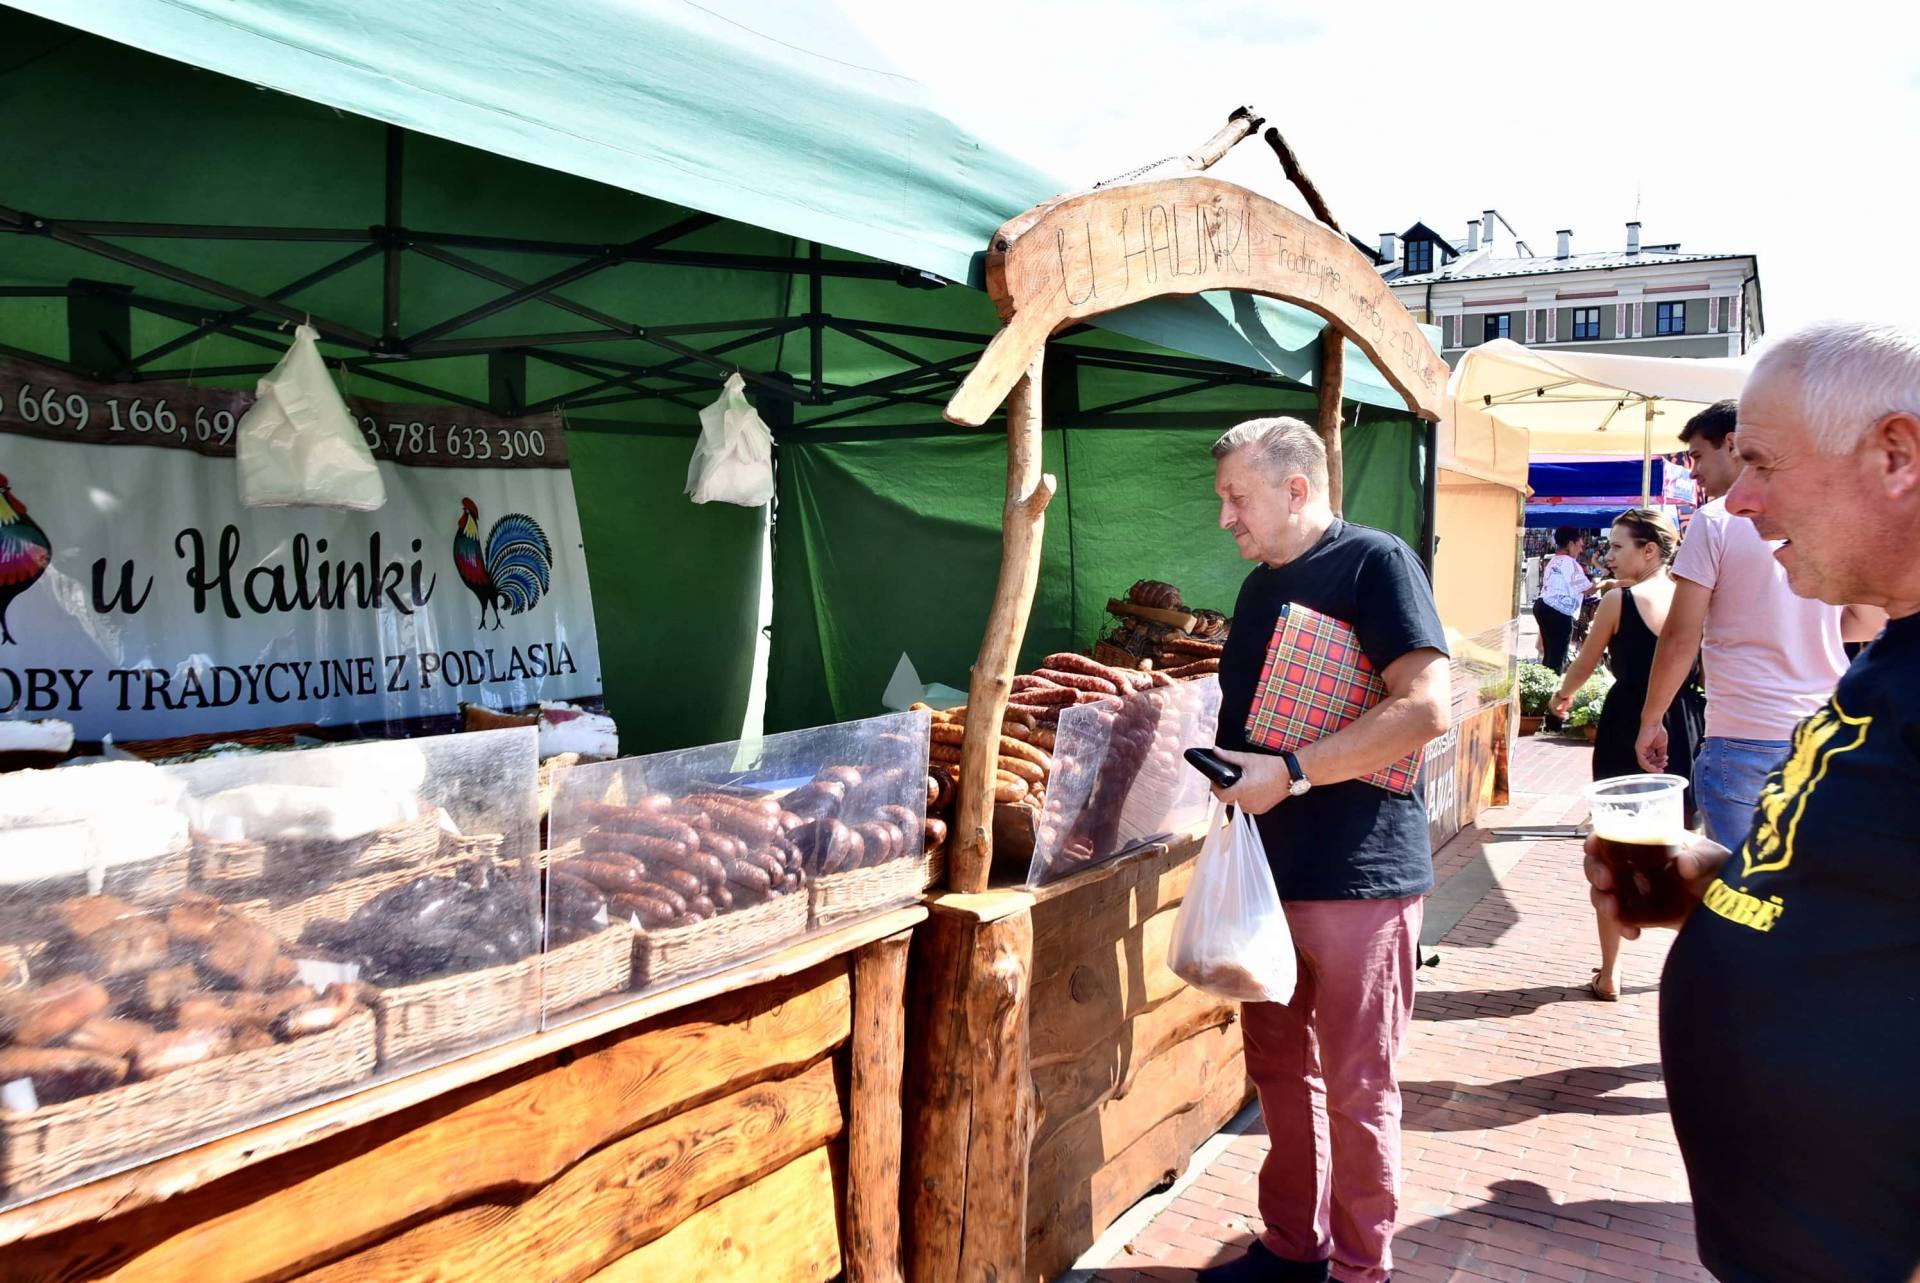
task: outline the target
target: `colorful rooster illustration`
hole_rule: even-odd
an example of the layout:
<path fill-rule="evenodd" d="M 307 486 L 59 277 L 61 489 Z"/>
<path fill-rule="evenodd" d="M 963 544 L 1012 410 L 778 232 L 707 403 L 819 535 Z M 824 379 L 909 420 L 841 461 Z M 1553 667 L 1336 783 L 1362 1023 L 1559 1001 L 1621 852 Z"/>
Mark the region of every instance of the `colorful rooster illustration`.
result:
<path fill-rule="evenodd" d="M 6 624 L 5 614 L 13 599 L 28 590 L 46 571 L 52 559 L 50 541 L 39 525 L 28 515 L 24 504 L 13 495 L 6 477 L 0 474 L 0 644 L 15 644 Z"/>
<path fill-rule="evenodd" d="M 495 629 L 502 627 L 501 606 L 517 615 L 533 607 L 550 587 L 552 552 L 547 536 L 533 519 L 521 513 L 509 513 L 494 523 L 483 546 L 479 537 L 479 511 L 472 499 L 464 497 L 453 548 L 459 577 L 481 602 L 480 628 L 485 628 L 488 608 L 493 610 Z"/>

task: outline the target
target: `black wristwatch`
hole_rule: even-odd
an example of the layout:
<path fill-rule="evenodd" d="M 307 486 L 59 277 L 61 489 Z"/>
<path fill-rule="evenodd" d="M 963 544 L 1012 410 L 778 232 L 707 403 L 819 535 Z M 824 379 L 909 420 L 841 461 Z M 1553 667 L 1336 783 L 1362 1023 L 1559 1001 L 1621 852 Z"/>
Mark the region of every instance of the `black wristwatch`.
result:
<path fill-rule="evenodd" d="M 1298 797 L 1308 792 L 1312 785 L 1305 775 L 1296 756 L 1291 751 L 1283 751 L 1279 754 L 1292 779 L 1288 792 L 1289 797 Z"/>

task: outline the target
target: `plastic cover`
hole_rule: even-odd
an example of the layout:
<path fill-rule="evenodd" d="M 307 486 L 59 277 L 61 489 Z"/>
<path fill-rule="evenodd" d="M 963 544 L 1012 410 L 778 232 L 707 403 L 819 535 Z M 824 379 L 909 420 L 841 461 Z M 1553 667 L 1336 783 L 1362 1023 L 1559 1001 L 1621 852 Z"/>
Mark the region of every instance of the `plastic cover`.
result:
<path fill-rule="evenodd" d="M 1181 758 L 1184 748 L 1214 744 L 1220 704 L 1219 680 L 1211 676 L 1113 699 L 1075 706 L 1061 714 L 1056 732 L 1053 772 L 1038 829 L 1026 885 L 1040 886 L 1110 858 L 1131 847 L 1195 825 L 1204 819 L 1211 795 L 1206 780 Z"/>
<path fill-rule="evenodd" d="M 11 1203 L 134 1164 L 363 1086 L 372 1078 L 536 1028 L 540 982 L 535 731 L 527 729 L 229 756 L 165 766 L 129 761 L 0 775 L 0 1198 Z"/>
<path fill-rule="evenodd" d="M 912 712 L 722 744 L 575 767 L 561 781 L 550 814 L 549 957 L 599 952 L 600 959 L 549 967 L 547 1022 L 605 1006 L 619 991 L 655 989 L 727 967 L 805 934 L 918 898 L 926 882 L 925 825 L 929 715 Z M 616 990 L 607 988 L 616 971 L 610 939 L 630 946 L 631 974 Z M 596 968 L 591 982 L 579 978 L 587 967 Z"/>

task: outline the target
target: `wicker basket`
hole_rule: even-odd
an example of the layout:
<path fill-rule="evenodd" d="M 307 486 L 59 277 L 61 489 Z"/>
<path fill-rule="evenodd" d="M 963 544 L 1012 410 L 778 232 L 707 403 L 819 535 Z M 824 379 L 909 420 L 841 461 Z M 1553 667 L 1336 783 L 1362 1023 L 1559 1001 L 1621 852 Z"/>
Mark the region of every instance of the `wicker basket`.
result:
<path fill-rule="evenodd" d="M 760 904 L 683 927 L 636 932 L 633 966 L 634 988 L 645 989 L 714 970 L 762 953 L 806 930 L 808 923 L 808 897 L 798 892 L 773 896 Z"/>
<path fill-rule="evenodd" d="M 944 871 L 944 851 L 894 860 L 876 865 L 817 877 L 810 889 L 809 927 L 816 929 L 828 928 L 891 907 L 915 900 L 939 881 Z"/>
<path fill-rule="evenodd" d="M 379 1020 L 379 1062 L 384 1069 L 429 1055 L 444 1056 L 453 1051 L 537 1028 L 542 996 L 539 952 L 520 961 L 379 990 L 374 1003 Z"/>
<path fill-rule="evenodd" d="M 550 949 L 543 964 L 543 1016 L 559 1013 L 605 995 L 626 990 L 630 986 L 634 959 L 633 929 L 625 923 L 614 923 L 605 929 L 576 942 Z"/>
<path fill-rule="evenodd" d="M 451 867 L 465 858 L 456 851 L 418 866 L 401 866 L 341 881 L 318 893 L 287 899 L 268 897 L 222 902 L 230 909 L 266 926 L 284 941 L 298 940 L 307 923 L 320 919 L 346 920 L 357 910 L 385 892 Z"/>
<path fill-rule="evenodd" d="M 1125 670 L 1137 670 L 1143 657 L 1105 640 L 1096 643 L 1091 657 L 1097 662 Z"/>
<path fill-rule="evenodd" d="M 216 839 L 195 835 L 191 878 L 196 887 L 230 897 L 259 891 L 263 880 L 288 889 L 300 878 L 308 888 L 330 882 L 347 873 L 366 873 L 396 867 L 418 866 L 441 855 L 448 835 L 440 824 L 438 810 L 428 806 L 412 819 L 345 841 L 264 842 L 256 839 Z"/>
<path fill-rule="evenodd" d="M 154 1155 L 181 1143 L 259 1119 L 308 1097 L 353 1083 L 370 1075 L 375 1065 L 375 1018 L 363 1010 L 329 1031 L 286 1043 L 216 1058 L 153 1080 L 138 1082 L 24 1113 L 0 1111 L 0 1188 L 12 1196 L 41 1192 L 87 1171 Z"/>

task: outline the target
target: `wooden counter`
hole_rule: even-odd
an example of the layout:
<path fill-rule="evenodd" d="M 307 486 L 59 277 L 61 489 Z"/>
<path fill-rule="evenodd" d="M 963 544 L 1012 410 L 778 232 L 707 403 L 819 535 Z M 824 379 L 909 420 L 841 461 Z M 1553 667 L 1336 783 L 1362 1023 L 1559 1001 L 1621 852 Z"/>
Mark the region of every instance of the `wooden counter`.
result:
<path fill-rule="evenodd" d="M 829 1280 L 897 1280 L 901 1079 L 908 938 L 928 912 L 916 905 L 804 940 L 772 956 L 388 1083 L 115 1176 L 0 1213 L 0 1276 L 9 1281 L 137 1280 L 141 1283 L 256 1283 L 261 1280 L 534 1280 Z"/>
<path fill-rule="evenodd" d="M 1237 1113 L 1251 1094 L 1241 1055 L 1237 1005 L 1195 991 L 1173 976 L 1166 963 L 1175 911 L 1190 880 L 1198 833 L 1139 849 L 1040 890 L 934 897 L 931 920 L 916 934 L 909 1013 L 905 1170 L 908 1277 L 920 1283 L 996 1278 L 1046 1280 L 1060 1275 L 1132 1202 L 1181 1173 L 1195 1149 Z"/>

